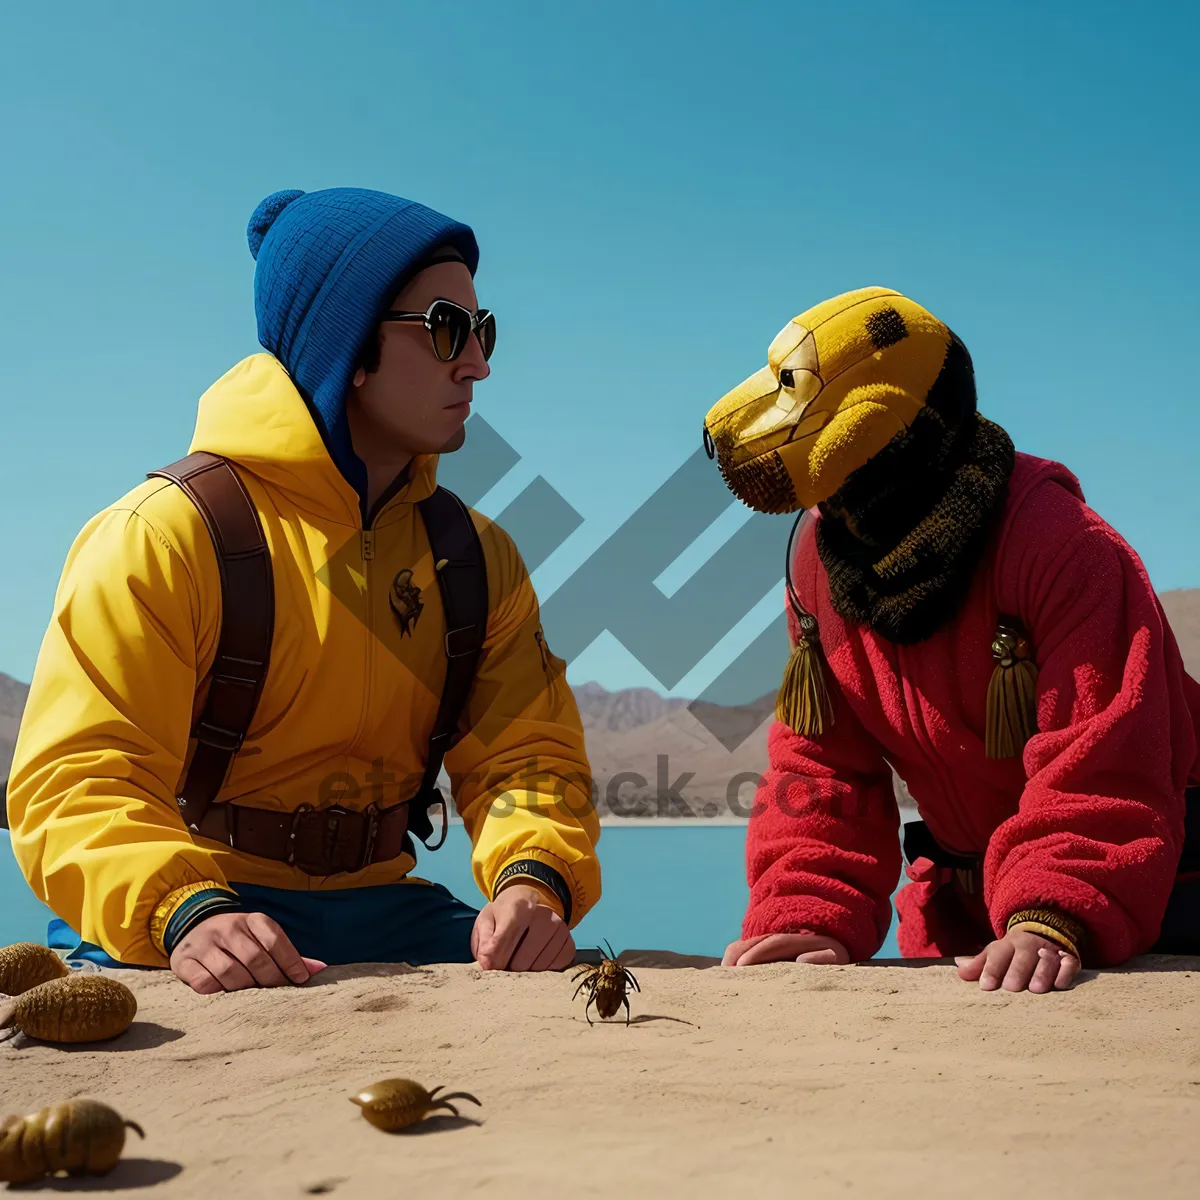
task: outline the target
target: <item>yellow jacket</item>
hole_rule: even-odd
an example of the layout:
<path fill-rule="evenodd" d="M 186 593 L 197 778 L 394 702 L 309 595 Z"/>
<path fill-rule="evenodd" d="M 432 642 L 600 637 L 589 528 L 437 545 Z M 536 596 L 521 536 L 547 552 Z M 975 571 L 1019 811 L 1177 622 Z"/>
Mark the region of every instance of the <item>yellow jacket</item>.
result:
<path fill-rule="evenodd" d="M 219 633 L 220 583 L 215 553 L 200 513 L 177 485 L 153 478 L 89 521 L 69 551 L 29 693 L 7 789 L 13 852 L 33 891 L 84 937 L 123 962 L 166 966 L 160 932 L 176 906 L 199 886 L 244 882 L 295 889 L 356 887 L 399 881 L 415 866 L 411 855 L 323 878 L 189 834 L 174 799 L 194 745 L 188 736 Z M 251 729 L 217 800 L 283 811 L 325 803 L 357 808 L 401 802 L 417 791 L 445 671 L 442 608 L 424 525 L 414 504 L 435 488 L 436 455 L 414 459 L 409 478 L 363 531 L 358 496 L 335 467 L 297 390 L 274 357 L 258 353 L 237 365 L 201 398 L 192 446 L 233 459 L 260 515 L 273 560 L 276 614 L 270 671 Z M 500 871 L 517 859 L 537 859 L 558 871 L 572 892 L 572 925 L 599 899 L 598 827 L 579 714 L 560 661 L 544 646 L 537 600 L 518 550 L 498 526 L 473 513 L 484 547 L 490 590 L 488 633 L 466 717 L 471 730 L 445 757 L 456 805 L 472 841 L 474 878 L 489 899 Z M 421 615 L 405 632 L 388 602 L 394 578 L 405 569 L 420 592 Z M 370 782 L 387 771 L 397 782 Z"/>

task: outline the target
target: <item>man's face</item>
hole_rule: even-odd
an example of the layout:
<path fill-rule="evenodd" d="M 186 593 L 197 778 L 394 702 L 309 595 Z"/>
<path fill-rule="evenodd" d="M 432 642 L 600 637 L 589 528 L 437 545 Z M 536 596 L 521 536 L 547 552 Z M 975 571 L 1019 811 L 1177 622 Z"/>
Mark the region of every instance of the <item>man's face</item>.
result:
<path fill-rule="evenodd" d="M 383 322 L 380 331 L 379 369 L 369 373 L 359 368 L 347 399 L 349 422 L 357 445 L 362 437 L 387 444 L 387 448 L 413 455 L 450 452 L 459 449 L 465 440 L 464 424 L 470 412 L 473 384 L 490 374 L 478 337 L 472 333 L 458 359 L 444 363 L 436 357 L 428 330 L 420 323 Z M 423 313 L 435 299 L 451 300 L 474 314 L 478 306 L 470 270 L 461 262 L 435 263 L 418 275 L 391 301 L 390 309 Z"/>

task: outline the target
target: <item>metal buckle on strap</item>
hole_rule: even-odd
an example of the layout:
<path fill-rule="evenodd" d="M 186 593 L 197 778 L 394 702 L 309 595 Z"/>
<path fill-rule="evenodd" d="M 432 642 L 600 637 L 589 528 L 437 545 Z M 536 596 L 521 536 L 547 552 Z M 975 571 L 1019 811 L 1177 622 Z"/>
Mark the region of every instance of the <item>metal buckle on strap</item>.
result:
<path fill-rule="evenodd" d="M 259 679 L 255 677 L 246 677 L 224 673 L 214 673 L 211 678 L 211 683 L 219 683 L 223 685 L 251 688 L 258 686 Z"/>
<path fill-rule="evenodd" d="M 448 658 L 463 658 L 475 653 L 477 647 L 475 639 L 476 627 L 472 625 L 467 625 L 447 632 L 444 639 L 445 651 Z M 465 641 L 466 649 L 457 650 L 451 647 Z"/>
<path fill-rule="evenodd" d="M 422 839 L 423 844 L 428 851 L 435 851 L 443 845 L 446 839 L 448 831 L 448 805 L 439 788 L 434 788 L 431 792 L 426 794 L 428 798 L 426 810 L 434 804 L 440 807 L 442 819 L 441 834 L 437 842 L 431 845 Z M 431 829 L 432 833 L 432 822 L 430 822 Z"/>
<path fill-rule="evenodd" d="M 244 735 L 237 731 L 232 730 L 203 721 L 198 721 L 193 730 L 193 736 L 202 744 L 221 750 L 236 753 L 242 746 L 244 742 Z"/>
<path fill-rule="evenodd" d="M 219 654 L 214 664 L 212 682 L 241 687 L 257 687 L 267 664 L 260 660 L 240 657 L 229 654 Z"/>

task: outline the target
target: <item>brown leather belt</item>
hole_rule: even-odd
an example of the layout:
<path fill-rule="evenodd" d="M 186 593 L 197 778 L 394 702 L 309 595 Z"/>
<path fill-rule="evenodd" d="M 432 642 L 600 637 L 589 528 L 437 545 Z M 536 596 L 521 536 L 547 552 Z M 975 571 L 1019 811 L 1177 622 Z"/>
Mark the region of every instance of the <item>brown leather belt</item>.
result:
<path fill-rule="evenodd" d="M 201 835 L 247 854 L 288 863 L 311 875 L 322 876 L 358 871 L 372 864 L 392 859 L 414 849 L 408 836 L 409 804 L 405 802 L 382 810 L 373 805 L 359 812 L 335 806 L 316 809 L 305 805 L 290 814 L 228 803 L 213 804 L 196 829 Z"/>

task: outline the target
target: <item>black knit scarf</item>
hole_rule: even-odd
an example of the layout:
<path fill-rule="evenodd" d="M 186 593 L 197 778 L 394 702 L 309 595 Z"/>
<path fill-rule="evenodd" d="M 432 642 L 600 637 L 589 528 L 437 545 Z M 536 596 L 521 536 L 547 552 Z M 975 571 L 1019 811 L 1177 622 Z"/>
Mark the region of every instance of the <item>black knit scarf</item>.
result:
<path fill-rule="evenodd" d="M 819 507 L 824 518 L 817 527 L 817 548 L 829 578 L 833 607 L 846 620 L 869 627 L 892 642 L 911 645 L 929 637 L 959 610 L 1002 505 L 1014 463 L 1014 446 L 1005 430 L 970 411 L 955 431 L 935 408 L 924 407 L 908 430 L 849 476 L 840 490 Z"/>

